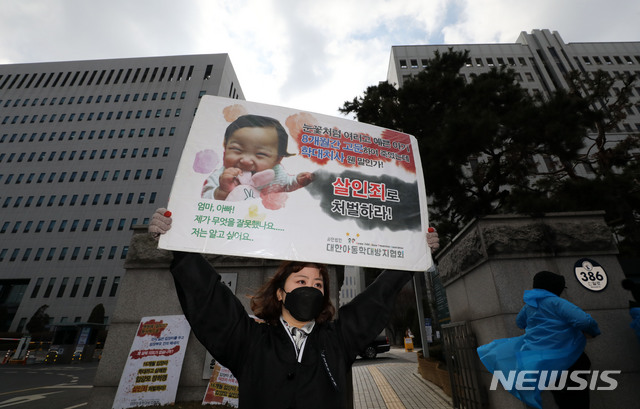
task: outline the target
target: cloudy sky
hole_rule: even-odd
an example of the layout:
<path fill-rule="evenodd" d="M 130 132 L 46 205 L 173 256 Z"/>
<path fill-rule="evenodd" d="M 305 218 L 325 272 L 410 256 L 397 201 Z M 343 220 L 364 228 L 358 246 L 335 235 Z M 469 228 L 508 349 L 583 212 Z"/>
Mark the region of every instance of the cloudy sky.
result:
<path fill-rule="evenodd" d="M 483 43 L 514 43 L 521 31 L 546 28 L 559 32 L 565 42 L 640 41 L 640 2 L 623 0 L 315 0 L 1 0 L 0 5 L 0 64 L 213 53 L 229 53 L 247 100 L 301 109 L 331 115 L 338 115 L 337 109 L 346 101 L 362 94 L 366 87 L 386 79 L 391 45 Z"/>

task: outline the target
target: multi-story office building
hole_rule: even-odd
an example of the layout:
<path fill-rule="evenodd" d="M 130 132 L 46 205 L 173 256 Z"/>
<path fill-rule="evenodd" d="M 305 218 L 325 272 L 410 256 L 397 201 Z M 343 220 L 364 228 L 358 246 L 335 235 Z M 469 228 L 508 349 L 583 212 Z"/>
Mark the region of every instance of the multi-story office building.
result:
<path fill-rule="evenodd" d="M 435 52 L 445 53 L 450 49 L 457 51 L 469 50 L 469 59 L 461 69 L 459 75 L 469 82 L 477 75 L 498 67 L 505 66 L 514 70 L 520 85 L 532 94 L 549 95 L 556 90 L 569 87 L 564 76 L 570 71 L 575 70 L 589 72 L 600 69 L 610 73 L 613 77 L 618 78 L 627 73 L 636 73 L 640 78 L 640 42 L 582 43 L 565 44 L 558 33 L 547 30 L 533 30 L 531 34 L 523 32 L 514 44 L 453 44 L 392 46 L 387 77 L 389 83 L 401 87 L 407 79 L 425 69 L 429 59 L 435 58 Z M 616 132 L 609 133 L 609 138 L 613 143 L 631 132 L 640 132 L 640 85 L 634 89 L 634 106 L 627 111 L 627 117 Z M 345 270 L 345 282 L 341 290 L 341 302 L 350 300 L 364 288 L 364 282 L 358 269 L 346 269 Z M 534 159 L 542 172 L 552 170 L 557 166 L 554 158 L 539 156 Z M 592 169 L 581 166 L 575 170 L 582 176 L 588 176 Z M 469 158 L 469 168 L 474 166 L 484 158 Z"/>
<path fill-rule="evenodd" d="M 607 71 L 613 78 L 620 78 L 628 73 L 634 73 L 640 76 L 640 42 L 613 42 L 565 43 L 557 32 L 546 30 L 533 30 L 530 34 L 522 32 L 516 42 L 511 44 L 471 44 L 392 46 L 387 81 L 401 87 L 406 79 L 425 68 L 429 59 L 434 57 L 436 51 L 443 53 L 451 49 L 458 51 L 469 50 L 469 58 L 465 66 L 461 68 L 460 75 L 467 81 L 471 81 L 473 76 L 486 72 L 495 67 L 505 66 L 514 70 L 520 85 L 532 94 L 547 96 L 559 89 L 567 89 L 568 85 L 565 76 L 569 71 L 592 72 L 599 70 Z M 627 110 L 627 116 L 616 131 L 609 133 L 612 143 L 632 132 L 640 132 L 640 85 L 634 89 L 632 101 L 635 105 Z M 553 170 L 555 166 L 553 158 L 536 158 L 543 171 Z M 583 175 L 588 175 L 591 170 L 581 167 L 576 170 Z M 612 91 L 616 93 L 617 84 Z"/>
<path fill-rule="evenodd" d="M 113 312 L 131 235 L 130 226 L 147 223 L 154 209 L 166 204 L 179 159 L 201 96 L 207 94 L 239 99 L 245 99 L 227 54 L 203 55 L 25 64 L 0 65 L 0 331 L 23 331 L 26 323 L 39 307 L 46 304 L 51 324 L 85 322 L 95 305 L 104 304 L 107 317 Z"/>
<path fill-rule="evenodd" d="M 357 266 L 345 266 L 344 273 L 344 281 L 340 288 L 339 307 L 341 307 L 349 302 L 365 289 L 365 281 L 364 268 Z"/>

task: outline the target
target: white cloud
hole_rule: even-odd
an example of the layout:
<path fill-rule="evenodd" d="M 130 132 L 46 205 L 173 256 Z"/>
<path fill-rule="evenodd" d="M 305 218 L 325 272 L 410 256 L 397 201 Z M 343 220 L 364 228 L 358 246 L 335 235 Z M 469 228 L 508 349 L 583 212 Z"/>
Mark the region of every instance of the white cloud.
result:
<path fill-rule="evenodd" d="M 117 0 L 5 0 L 0 18 L 0 63 L 12 63 L 210 53 L 229 53 L 246 98 L 254 101 L 299 108 L 334 115 L 343 102 L 359 95 L 369 86 L 386 79 L 391 45 L 454 43 L 514 42 L 521 31 L 546 28 L 559 32 L 566 42 L 597 41 L 640 41 L 640 4 L 623 0 L 575 0 L 526 2 L 509 0 L 325 0 L 321 2 L 306 0 Z"/>
<path fill-rule="evenodd" d="M 640 3 L 623 0 L 610 0 L 606 2 L 599 0 L 566 0 L 562 1 L 546 0 L 539 0 L 535 2 L 507 0 L 460 0 L 460 7 L 462 11 L 455 22 L 443 28 L 445 43 L 477 43 L 514 42 L 522 31 L 530 32 L 534 29 L 548 29 L 559 32 L 565 42 L 640 41 L 640 26 L 637 22 L 640 17 Z"/>

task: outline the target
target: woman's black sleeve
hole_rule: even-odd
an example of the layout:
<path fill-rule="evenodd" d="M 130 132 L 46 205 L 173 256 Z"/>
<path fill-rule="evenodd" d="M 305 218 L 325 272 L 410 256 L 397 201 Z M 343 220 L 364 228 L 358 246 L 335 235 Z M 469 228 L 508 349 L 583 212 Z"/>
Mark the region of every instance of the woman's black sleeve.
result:
<path fill-rule="evenodd" d="M 204 259 L 200 254 L 175 252 L 173 261 L 170 268 L 176 287 L 178 297 L 184 313 L 196 337 L 215 358 L 237 375 L 237 371 L 242 367 L 242 357 L 246 355 L 243 351 L 245 347 L 244 343 L 251 339 L 250 333 L 253 322 L 240 302 L 227 286 L 220 281 L 220 276 L 209 262 Z"/>
<path fill-rule="evenodd" d="M 407 282 L 411 280 L 413 273 L 408 271 L 386 270 L 380 274 L 376 280 L 350 302 L 339 310 L 337 325 L 347 349 L 348 355 L 354 359 L 386 326 L 390 319 L 397 295 Z"/>

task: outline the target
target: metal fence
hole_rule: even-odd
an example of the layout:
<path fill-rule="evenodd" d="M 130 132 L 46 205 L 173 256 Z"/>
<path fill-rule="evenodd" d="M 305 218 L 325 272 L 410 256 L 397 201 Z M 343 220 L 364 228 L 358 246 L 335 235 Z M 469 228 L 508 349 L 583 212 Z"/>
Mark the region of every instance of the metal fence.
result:
<path fill-rule="evenodd" d="M 442 325 L 442 331 L 444 343 L 444 351 L 451 382 L 453 407 L 463 409 L 484 409 L 488 407 L 486 393 L 478 381 L 478 356 L 476 351 L 477 345 L 476 339 L 466 322 L 456 322 L 451 324 Z"/>

